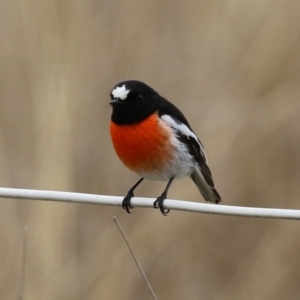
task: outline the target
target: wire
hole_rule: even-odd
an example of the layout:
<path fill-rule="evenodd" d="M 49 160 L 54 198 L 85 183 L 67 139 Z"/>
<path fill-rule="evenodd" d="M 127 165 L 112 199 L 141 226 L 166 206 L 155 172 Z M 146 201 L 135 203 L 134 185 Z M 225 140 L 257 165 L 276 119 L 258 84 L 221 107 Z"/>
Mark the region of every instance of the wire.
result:
<path fill-rule="evenodd" d="M 164 203 L 165 209 L 212 214 L 248 217 L 267 218 L 281 219 L 300 220 L 300 210 L 291 209 L 246 207 L 203 203 L 165 199 Z M 0 197 L 8 198 L 55 201 L 62 202 L 82 203 L 115 206 L 121 206 L 123 198 L 124 197 L 100 195 L 77 193 L 39 190 L 5 188 L 0 188 Z M 133 197 L 130 203 L 135 207 L 144 207 L 153 208 L 153 202 L 157 199 Z"/>

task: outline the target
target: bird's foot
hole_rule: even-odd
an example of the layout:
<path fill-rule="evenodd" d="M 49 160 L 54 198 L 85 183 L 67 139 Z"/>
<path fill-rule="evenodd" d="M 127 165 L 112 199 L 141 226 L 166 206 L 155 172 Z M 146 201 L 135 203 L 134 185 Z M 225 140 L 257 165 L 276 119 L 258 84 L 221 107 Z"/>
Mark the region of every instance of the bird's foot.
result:
<path fill-rule="evenodd" d="M 154 208 L 159 208 L 161 212 L 164 216 L 167 216 L 170 210 L 169 209 L 165 209 L 163 205 L 164 200 L 167 198 L 167 194 L 164 192 L 165 193 L 161 193 L 163 194 L 157 198 L 157 199 L 153 204 Z"/>
<path fill-rule="evenodd" d="M 134 197 L 134 194 L 132 190 L 129 190 L 127 194 L 124 198 L 122 202 L 122 207 L 128 212 L 126 213 L 131 213 L 130 210 L 131 209 L 133 209 L 133 206 L 131 204 L 131 198 Z"/>

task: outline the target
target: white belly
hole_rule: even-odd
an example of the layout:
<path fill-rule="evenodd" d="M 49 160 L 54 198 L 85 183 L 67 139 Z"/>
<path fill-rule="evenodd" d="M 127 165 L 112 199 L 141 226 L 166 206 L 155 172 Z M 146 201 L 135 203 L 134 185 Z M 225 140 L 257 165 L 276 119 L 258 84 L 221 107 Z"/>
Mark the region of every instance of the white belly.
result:
<path fill-rule="evenodd" d="M 143 171 L 138 173 L 141 177 L 152 180 L 163 181 L 168 181 L 171 177 L 179 178 L 191 175 L 194 170 L 196 166 L 196 163 L 194 159 L 190 154 L 185 144 L 182 143 L 174 137 L 172 143 L 174 147 L 173 150 L 174 151 L 173 158 L 166 164 L 164 168 L 156 171 L 152 170 L 151 172 Z"/>

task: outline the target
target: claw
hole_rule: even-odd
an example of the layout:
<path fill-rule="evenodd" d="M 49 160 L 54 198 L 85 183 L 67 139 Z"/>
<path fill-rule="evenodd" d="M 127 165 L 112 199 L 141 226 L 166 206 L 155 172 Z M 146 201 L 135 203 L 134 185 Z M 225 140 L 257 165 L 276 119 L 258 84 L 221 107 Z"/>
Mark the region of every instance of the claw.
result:
<path fill-rule="evenodd" d="M 136 187 L 143 181 L 143 178 L 141 178 L 128 192 L 126 196 L 124 198 L 122 202 L 122 207 L 128 212 L 126 213 L 131 213 L 130 210 L 131 209 L 133 209 L 133 206 L 131 204 L 131 198 L 134 197 L 134 193 L 133 192 Z"/>
<path fill-rule="evenodd" d="M 171 184 L 174 179 L 174 177 L 171 177 L 164 191 L 156 200 L 153 204 L 154 208 L 159 208 L 161 212 L 166 217 L 170 210 L 169 209 L 165 209 L 163 205 L 164 200 L 167 198 L 167 193 L 169 188 Z"/>
<path fill-rule="evenodd" d="M 157 199 L 153 204 L 154 208 L 159 208 L 161 212 L 164 216 L 168 216 L 166 215 L 168 214 L 170 210 L 169 209 L 165 209 L 163 205 L 163 203 L 167 196 L 165 192 L 161 195 L 161 196 L 157 198 Z"/>
<path fill-rule="evenodd" d="M 126 213 L 131 213 L 130 211 L 133 207 L 130 202 L 132 197 L 134 197 L 134 195 L 133 191 L 129 190 L 128 194 L 125 196 L 122 202 L 122 207 L 128 212 Z"/>

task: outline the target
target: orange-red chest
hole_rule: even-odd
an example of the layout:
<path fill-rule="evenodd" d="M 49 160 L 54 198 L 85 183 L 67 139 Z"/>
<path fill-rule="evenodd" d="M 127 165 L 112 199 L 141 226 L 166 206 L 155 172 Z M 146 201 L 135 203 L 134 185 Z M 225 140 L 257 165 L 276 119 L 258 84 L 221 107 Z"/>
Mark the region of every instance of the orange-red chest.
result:
<path fill-rule="evenodd" d="M 118 125 L 110 121 L 110 132 L 115 151 L 123 163 L 130 169 L 138 173 L 141 172 L 149 172 L 153 171 L 156 172 L 163 169 L 167 163 L 168 164 L 173 155 L 173 147 L 169 140 L 171 130 L 167 125 L 163 125 L 156 114 L 153 114 L 143 121 L 137 124 L 125 125 Z"/>

